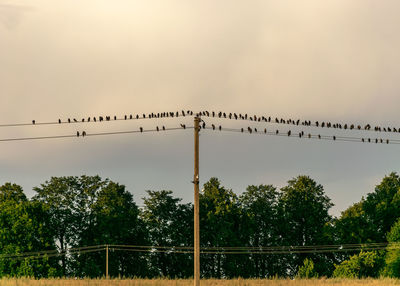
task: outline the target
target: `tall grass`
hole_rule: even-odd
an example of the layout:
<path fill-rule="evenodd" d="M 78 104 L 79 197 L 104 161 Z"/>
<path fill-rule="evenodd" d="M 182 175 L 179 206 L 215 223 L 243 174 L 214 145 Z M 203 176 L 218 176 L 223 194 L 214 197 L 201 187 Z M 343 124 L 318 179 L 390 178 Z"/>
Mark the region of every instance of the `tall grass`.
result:
<path fill-rule="evenodd" d="M 24 279 L 0 279 L 0 286 L 73 286 L 155 286 L 193 286 L 193 280 L 178 280 L 156 279 L 114 279 L 110 280 L 100 279 L 48 279 L 36 280 L 22 278 Z M 201 281 L 202 286 L 255 286 L 263 285 L 272 286 L 320 286 L 324 285 L 341 286 L 378 286 L 400 285 L 400 280 L 394 279 L 362 279 L 358 280 L 340 279 L 323 279 L 299 280 L 277 279 L 272 280 L 260 279 L 245 279 L 223 280 L 210 279 Z"/>

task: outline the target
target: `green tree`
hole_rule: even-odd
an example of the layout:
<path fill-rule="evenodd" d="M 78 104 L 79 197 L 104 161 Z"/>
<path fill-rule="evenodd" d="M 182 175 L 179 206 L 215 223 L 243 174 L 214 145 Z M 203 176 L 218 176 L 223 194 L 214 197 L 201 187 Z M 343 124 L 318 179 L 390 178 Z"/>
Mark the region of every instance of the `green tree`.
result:
<path fill-rule="evenodd" d="M 80 245 L 80 240 L 84 232 L 94 223 L 93 216 L 90 210 L 95 202 L 98 193 L 103 186 L 108 183 L 108 180 L 103 181 L 99 176 L 87 176 L 75 177 L 72 176 L 68 177 L 53 177 L 40 186 L 34 188 L 37 194 L 33 198 L 34 201 L 44 204 L 47 209 L 50 222 L 49 227 L 55 241 L 59 247 L 61 253 L 65 253 L 66 249 L 72 247 Z M 62 276 L 68 275 L 74 272 L 74 269 L 70 269 L 71 263 L 64 254 L 61 256 L 62 268 Z"/>
<path fill-rule="evenodd" d="M 370 251 L 366 252 L 362 251 L 359 254 L 351 256 L 350 259 L 344 261 L 339 265 L 335 265 L 335 269 L 333 273 L 333 277 L 340 278 L 351 278 L 356 279 L 370 277 L 378 277 L 380 270 L 383 265 L 383 260 L 382 255 L 374 251 Z"/>
<path fill-rule="evenodd" d="M 0 187 L 0 251 L 2 254 L 0 261 L 0 276 L 30 276 L 40 278 L 48 276 L 49 272 L 54 272 L 56 268 L 55 260 L 49 261 L 49 258 L 33 259 L 28 258 L 22 259 L 10 259 L 6 257 L 9 255 L 19 255 L 27 252 L 31 252 L 56 249 L 51 235 L 48 231 L 48 227 L 49 221 L 46 210 L 42 204 L 28 201 L 21 187 L 12 183 L 7 183 Z"/>
<path fill-rule="evenodd" d="M 111 181 L 107 181 L 96 194 L 95 199 L 88 207 L 84 229 L 81 233 L 77 246 L 98 245 L 144 245 L 148 244 L 147 236 L 145 226 L 143 222 L 139 217 L 139 209 L 133 200 L 133 196 L 125 188 L 125 186 Z M 123 251 L 120 250 L 115 252 L 109 252 L 109 275 L 112 277 L 124 276 L 125 277 L 143 277 L 148 276 L 147 267 L 146 253 Z M 78 276 L 99 277 L 104 274 L 105 264 L 105 251 L 76 256 L 75 274 Z"/>
<path fill-rule="evenodd" d="M 142 218 L 146 225 L 149 235 L 151 245 L 158 246 L 167 247 L 160 252 L 153 252 L 150 256 L 150 269 L 152 276 L 176 277 L 178 278 L 189 277 L 193 275 L 193 255 L 185 253 L 176 253 L 173 246 L 184 247 L 193 246 L 193 209 L 191 204 L 180 204 L 181 199 L 172 197 L 172 191 L 161 190 L 163 191 L 147 191 L 148 196 L 144 198 L 144 202 L 145 206 L 141 214 Z M 172 247 L 170 253 L 168 247 Z"/>
<path fill-rule="evenodd" d="M 386 250 L 387 250 L 385 258 L 385 267 L 382 274 L 386 276 L 400 278 L 400 251 L 399 247 L 400 239 L 400 219 L 395 223 L 392 227 L 390 231 L 387 235 L 387 239 L 389 243 Z"/>
<path fill-rule="evenodd" d="M 220 247 L 218 248 L 241 246 L 242 242 L 241 236 L 243 235 L 240 210 L 237 196 L 230 190 L 223 187 L 217 178 L 211 178 L 204 186 L 203 192 L 200 193 L 200 239 L 201 247 Z M 216 254 L 208 254 L 202 256 L 202 265 L 201 269 L 202 275 L 207 277 L 226 278 L 241 276 L 245 276 L 245 265 L 243 265 L 248 256 L 246 255 L 225 255 L 223 251 Z"/>
<path fill-rule="evenodd" d="M 280 237 L 278 234 L 278 220 L 277 216 L 278 192 L 272 185 L 262 185 L 256 186 L 252 185 L 247 187 L 246 191 L 239 197 L 242 218 L 241 225 L 242 233 L 241 242 L 242 246 L 246 246 L 256 248 L 272 246 L 276 246 L 280 244 Z M 274 255 L 249 254 L 245 259 L 246 263 L 245 269 L 247 270 L 246 277 L 258 277 L 262 278 L 269 277 L 276 275 L 283 275 L 285 270 L 282 266 L 282 256 Z"/>
<path fill-rule="evenodd" d="M 278 215 L 280 230 L 283 245 L 307 246 L 316 245 L 331 244 L 330 232 L 331 222 L 332 219 L 328 212 L 333 205 L 330 200 L 325 194 L 322 185 L 318 184 L 308 176 L 299 176 L 289 181 L 287 186 L 281 189 L 278 206 Z M 301 253 L 291 255 L 290 259 L 287 265 L 289 271 L 289 275 L 294 276 L 300 266 L 306 258 L 312 259 L 315 263 L 316 267 L 316 271 L 322 275 L 327 275 L 332 271 L 333 265 L 332 257 L 325 254 L 309 254 Z"/>

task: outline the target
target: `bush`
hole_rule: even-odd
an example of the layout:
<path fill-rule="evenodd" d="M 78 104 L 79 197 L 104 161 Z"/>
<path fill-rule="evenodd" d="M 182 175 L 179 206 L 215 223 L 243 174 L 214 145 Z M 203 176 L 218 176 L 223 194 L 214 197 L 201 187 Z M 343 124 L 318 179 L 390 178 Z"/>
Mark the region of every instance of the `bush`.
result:
<path fill-rule="evenodd" d="M 354 278 L 377 277 L 379 274 L 379 272 L 383 264 L 383 259 L 381 255 L 374 251 L 366 252 L 362 251 L 357 255 L 351 256 L 349 260 L 344 261 L 339 265 L 335 265 L 335 269 L 333 273 L 333 277 L 340 278 Z"/>
<path fill-rule="evenodd" d="M 318 273 L 315 271 L 314 266 L 314 262 L 310 259 L 306 258 L 303 263 L 303 266 L 300 266 L 298 271 L 297 276 L 299 278 L 307 278 L 305 279 L 312 278 L 318 278 Z"/>

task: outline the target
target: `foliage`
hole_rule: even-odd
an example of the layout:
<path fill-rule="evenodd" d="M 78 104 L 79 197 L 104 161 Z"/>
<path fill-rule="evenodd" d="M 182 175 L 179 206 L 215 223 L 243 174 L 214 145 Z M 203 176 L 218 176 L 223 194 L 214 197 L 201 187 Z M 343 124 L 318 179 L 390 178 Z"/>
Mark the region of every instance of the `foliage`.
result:
<path fill-rule="evenodd" d="M 193 245 L 193 210 L 191 204 L 180 204 L 180 199 L 174 198 L 171 191 L 162 190 L 164 191 L 147 191 L 148 197 L 144 198 L 144 202 L 145 206 L 141 215 L 144 222 L 147 228 L 149 235 L 150 244 L 154 246 L 184 246 Z M 175 277 L 180 278 L 193 276 L 193 259 L 192 255 L 181 253 L 170 253 L 160 252 L 150 254 L 150 275 L 154 276 Z"/>
<path fill-rule="evenodd" d="M 387 239 L 389 243 L 387 247 L 387 251 L 385 259 L 385 267 L 382 274 L 385 276 L 400 278 L 400 251 L 399 247 L 400 239 L 400 218 L 392 227 L 390 232 L 387 235 Z"/>
<path fill-rule="evenodd" d="M 7 183 L 0 187 L 0 250 L 2 254 L 0 261 L 0 276 L 16 276 L 47 277 L 49 271 L 54 271 L 52 265 L 55 265 L 48 258 L 36 259 L 17 259 L 7 258 L 7 256 L 20 254 L 26 252 L 30 252 L 55 249 L 48 227 L 49 222 L 45 208 L 41 205 L 30 201 L 25 196 L 21 187 L 12 183 Z"/>
<path fill-rule="evenodd" d="M 302 266 L 300 266 L 296 277 L 304 279 L 314 278 L 318 278 L 318 273 L 315 271 L 314 266 L 314 262 L 310 259 L 306 258 L 304 261 Z"/>
<path fill-rule="evenodd" d="M 339 265 L 335 265 L 335 269 L 333 273 L 333 277 L 340 278 L 357 278 L 374 277 L 378 277 L 380 269 L 383 265 L 383 256 L 375 251 L 370 251 L 366 252 L 362 251 L 357 255 L 357 254 L 350 257 L 350 259 L 344 261 Z"/>
<path fill-rule="evenodd" d="M 303 246 L 331 244 L 329 233 L 330 223 L 332 219 L 328 212 L 333 205 L 330 200 L 325 194 L 322 186 L 307 176 L 299 176 L 289 181 L 287 186 L 281 189 L 278 206 L 279 232 L 282 237 L 281 245 L 292 245 Z M 289 275 L 294 277 L 300 265 L 301 265 L 306 258 L 312 259 L 315 263 L 317 272 L 323 275 L 328 275 L 333 267 L 333 260 L 329 255 L 323 254 L 311 254 L 302 253 L 289 256 L 286 266 L 289 270 Z"/>

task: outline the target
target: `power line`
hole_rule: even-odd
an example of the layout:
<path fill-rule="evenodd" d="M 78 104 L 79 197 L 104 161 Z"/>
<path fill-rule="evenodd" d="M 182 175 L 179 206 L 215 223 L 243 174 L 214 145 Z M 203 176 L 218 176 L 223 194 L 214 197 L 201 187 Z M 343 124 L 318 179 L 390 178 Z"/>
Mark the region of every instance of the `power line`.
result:
<path fill-rule="evenodd" d="M 333 141 L 351 142 L 364 143 L 370 143 L 393 144 L 400 145 L 400 139 L 376 138 L 353 137 L 345 136 L 340 136 L 332 135 L 330 136 L 326 135 L 306 133 L 303 131 L 296 133 L 290 130 L 286 132 L 282 132 L 281 130 L 277 129 L 273 131 L 270 131 L 265 128 L 264 130 L 259 130 L 254 127 L 248 127 L 239 129 L 235 128 L 225 128 L 220 125 L 218 126 L 212 124 L 212 127 L 206 126 L 202 127 L 202 129 L 206 129 L 216 131 L 234 132 L 236 133 L 253 134 L 273 136 L 287 137 L 307 139 L 315 139 Z"/>
<path fill-rule="evenodd" d="M 311 120 L 287 119 L 275 117 L 275 119 L 270 116 L 250 116 L 246 113 L 243 114 L 239 113 L 238 114 L 234 113 L 218 112 L 214 112 L 203 111 L 199 114 L 210 118 L 223 119 L 236 120 L 240 120 L 263 123 L 276 124 L 281 124 L 297 126 L 324 128 L 330 129 L 330 128 L 347 130 L 348 131 L 367 131 L 400 133 L 400 127 L 384 127 L 378 126 L 372 127 L 371 124 L 366 124 L 338 123 L 332 123 L 328 121 L 320 121 L 320 120 L 312 122 Z"/>
<path fill-rule="evenodd" d="M 180 110 L 182 111 L 177 111 L 143 113 L 132 114 L 120 116 L 111 116 L 107 115 L 103 116 L 86 116 L 79 120 L 75 118 L 59 119 L 57 121 L 41 122 L 36 122 L 36 120 L 32 120 L 32 123 L 12 123 L 0 124 L 0 127 L 19 127 L 24 126 L 47 125 L 78 124 L 87 123 L 123 121 L 149 119 L 158 119 L 173 118 L 189 116 L 196 116 L 220 119 L 224 119 L 248 121 L 255 122 L 273 124 L 280 124 L 296 126 L 339 129 L 349 131 L 370 131 L 392 133 L 400 133 L 400 127 L 384 127 L 376 125 L 374 127 L 370 124 L 334 123 L 318 120 L 312 122 L 311 120 L 289 119 L 268 116 L 266 115 L 263 116 L 257 115 L 250 116 L 246 113 L 237 113 L 218 111 L 220 112 L 210 111 L 202 111 L 195 113 L 191 110 Z"/>
<path fill-rule="evenodd" d="M 350 252 L 371 250 L 400 249 L 400 243 L 388 243 L 385 242 L 381 243 L 348 244 L 330 245 L 288 246 L 248 247 L 244 246 L 240 247 L 201 247 L 201 254 L 220 254 L 224 255 L 239 254 L 245 255 L 254 254 L 272 254 L 276 255 L 281 254 L 319 253 L 333 253 Z M 193 247 L 189 246 L 149 246 L 127 245 L 97 245 L 66 249 L 60 252 L 56 250 L 49 250 L 33 252 L 28 252 L 17 254 L 4 254 L 0 255 L 1 259 L 19 260 L 28 259 L 39 259 L 64 256 L 67 255 L 78 255 L 103 251 L 108 247 L 109 250 L 117 251 L 134 252 L 142 253 L 193 254 Z"/>
<path fill-rule="evenodd" d="M 141 115 L 137 114 L 124 115 L 123 117 L 105 115 L 88 117 L 84 117 L 79 120 L 75 118 L 69 118 L 65 120 L 58 119 L 57 121 L 38 122 L 34 120 L 30 123 L 10 123 L 0 124 L 0 128 L 3 127 L 18 127 L 29 126 L 52 125 L 77 124 L 90 123 L 101 123 L 105 122 L 126 121 L 134 120 L 153 119 L 158 119 L 175 118 L 189 116 L 193 116 L 193 111 L 189 110 L 182 110 L 182 111 L 150 113 L 147 114 L 143 113 Z"/>
<path fill-rule="evenodd" d="M 120 131 L 108 132 L 92 133 L 88 133 L 85 131 L 78 133 L 74 135 L 64 135 L 46 136 L 28 137 L 24 137 L 8 138 L 0 139 L 0 142 L 23 141 L 41 140 L 52 139 L 57 139 L 74 138 L 78 137 L 85 138 L 83 137 L 104 136 L 116 135 L 127 134 L 144 133 L 157 132 L 161 132 L 177 130 L 188 129 L 194 129 L 190 126 L 184 128 L 182 127 L 167 128 L 164 126 L 160 127 L 156 127 L 155 129 L 146 129 L 146 130 L 141 127 L 137 130 Z"/>

